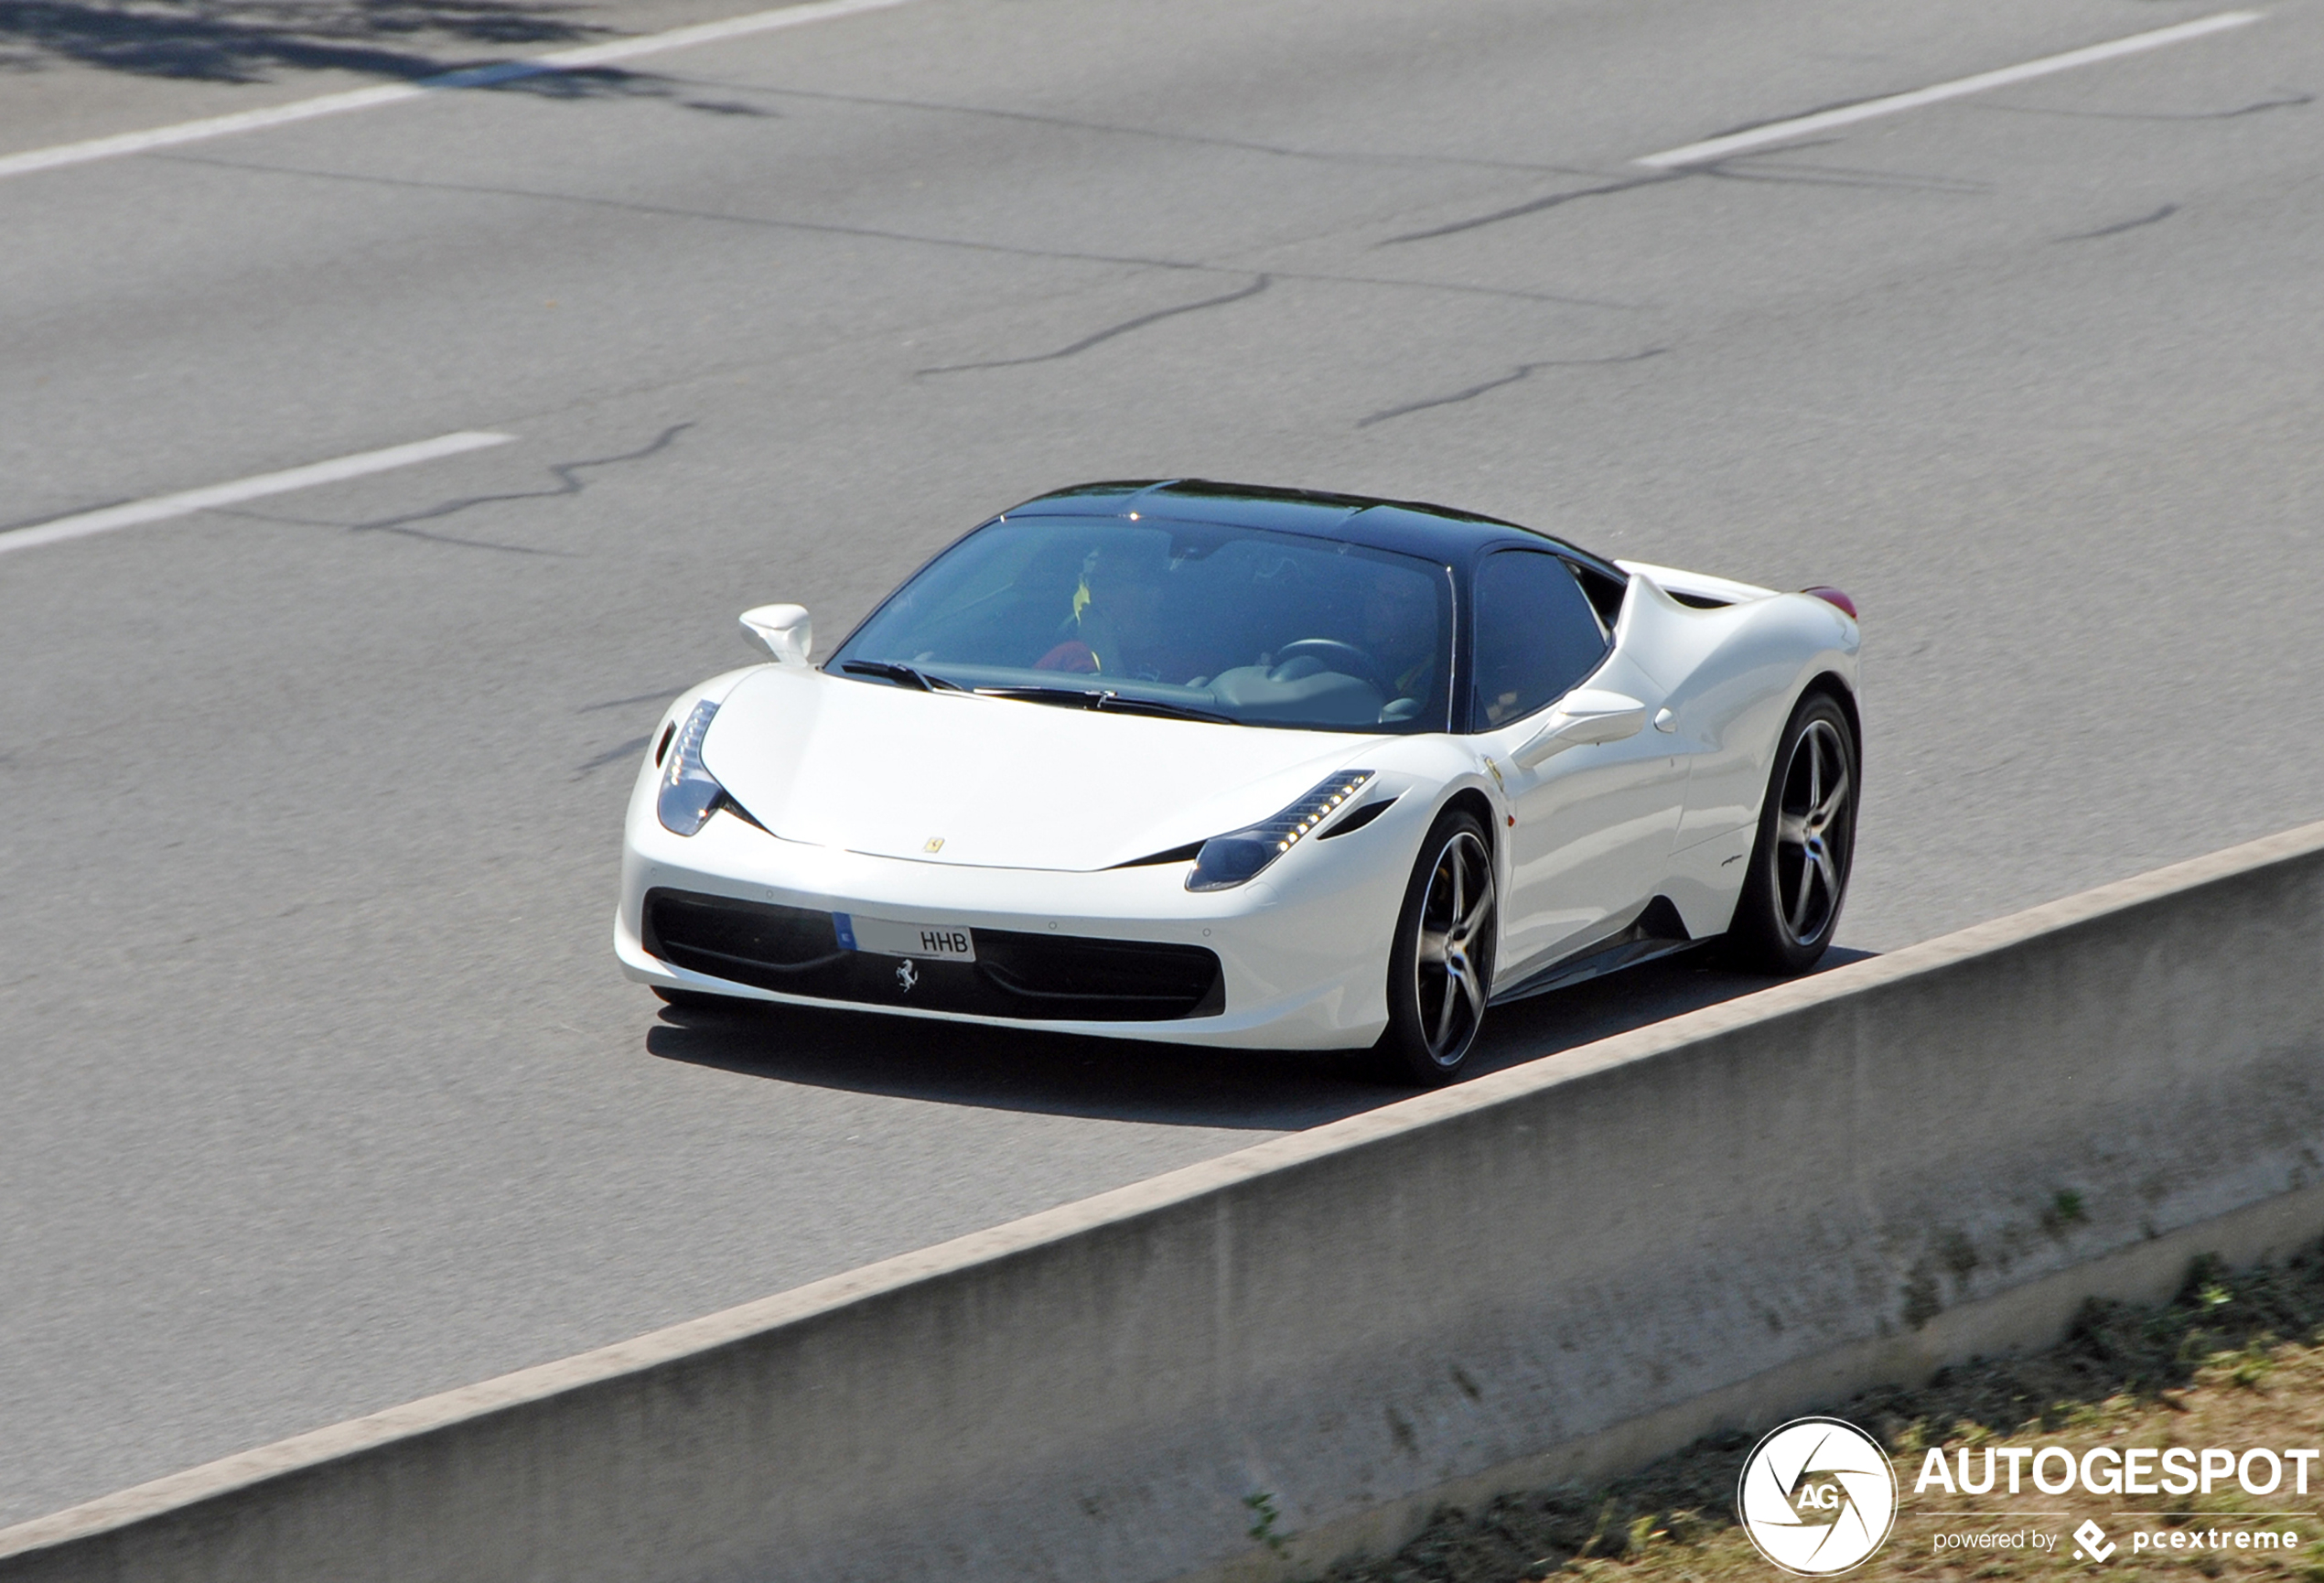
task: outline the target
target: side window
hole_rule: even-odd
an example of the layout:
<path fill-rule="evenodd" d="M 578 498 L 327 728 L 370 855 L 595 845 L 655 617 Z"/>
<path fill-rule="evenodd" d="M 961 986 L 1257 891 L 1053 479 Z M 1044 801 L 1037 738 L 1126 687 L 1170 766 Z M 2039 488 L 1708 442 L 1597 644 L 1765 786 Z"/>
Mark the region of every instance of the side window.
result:
<path fill-rule="evenodd" d="M 1474 585 L 1472 730 L 1491 729 L 1527 716 L 1562 695 L 1597 667 L 1608 650 L 1603 629 L 1571 569 L 1556 555 L 1527 551 L 1503 551 L 1490 555 L 1478 566 Z"/>

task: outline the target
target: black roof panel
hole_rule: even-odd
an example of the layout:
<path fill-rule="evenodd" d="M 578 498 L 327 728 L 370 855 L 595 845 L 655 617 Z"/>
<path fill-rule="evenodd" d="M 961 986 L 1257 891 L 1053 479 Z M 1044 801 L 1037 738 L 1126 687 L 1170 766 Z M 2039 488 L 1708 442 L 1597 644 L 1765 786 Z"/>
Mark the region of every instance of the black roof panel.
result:
<path fill-rule="evenodd" d="M 1340 493 L 1189 479 L 1086 483 L 1049 493 L 1010 509 L 1005 515 L 1146 515 L 1174 520 L 1255 528 L 1329 538 L 1454 563 L 1491 544 L 1544 541 L 1619 578 L 1620 573 L 1598 556 L 1537 530 L 1454 508 Z"/>

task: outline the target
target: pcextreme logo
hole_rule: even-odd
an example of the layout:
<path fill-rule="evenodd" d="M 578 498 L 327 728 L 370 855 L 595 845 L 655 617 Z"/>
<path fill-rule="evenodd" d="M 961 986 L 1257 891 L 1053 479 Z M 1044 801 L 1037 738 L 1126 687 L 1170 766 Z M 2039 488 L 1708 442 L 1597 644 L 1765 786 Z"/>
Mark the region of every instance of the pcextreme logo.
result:
<path fill-rule="evenodd" d="M 1824 1577 L 1849 1571 L 1872 1556 L 1888 1537 L 1899 1503 L 1895 1473 L 1886 1452 L 1867 1433 L 1840 1419 L 1803 1417 L 1782 1425 L 1763 1438 L 1746 1459 L 1738 1489 L 1738 1519 L 1760 1553 L 1780 1568 L 1801 1576 Z"/>

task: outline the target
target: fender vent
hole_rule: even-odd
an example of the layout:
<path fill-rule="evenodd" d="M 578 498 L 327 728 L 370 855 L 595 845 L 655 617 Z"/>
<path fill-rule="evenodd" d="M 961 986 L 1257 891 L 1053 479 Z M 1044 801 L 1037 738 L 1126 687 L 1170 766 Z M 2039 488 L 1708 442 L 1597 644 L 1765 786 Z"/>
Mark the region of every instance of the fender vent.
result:
<path fill-rule="evenodd" d="M 1360 830 L 1386 812 L 1397 799 L 1390 797 L 1369 803 L 1349 814 L 1317 837 L 1319 841 L 1327 841 Z"/>

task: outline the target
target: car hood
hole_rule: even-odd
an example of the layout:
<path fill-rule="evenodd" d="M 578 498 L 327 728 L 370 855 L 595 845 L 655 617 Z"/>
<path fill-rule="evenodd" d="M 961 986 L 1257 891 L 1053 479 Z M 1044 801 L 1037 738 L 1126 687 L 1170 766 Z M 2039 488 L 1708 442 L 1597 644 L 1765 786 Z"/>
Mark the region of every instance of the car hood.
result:
<path fill-rule="evenodd" d="M 1185 722 L 861 682 L 779 664 L 751 673 L 725 699 L 702 745 L 703 762 L 736 802 L 776 836 L 877 856 L 962 866 L 1085 871 L 1133 861 L 1264 818 L 1382 740 L 1374 736 Z"/>

